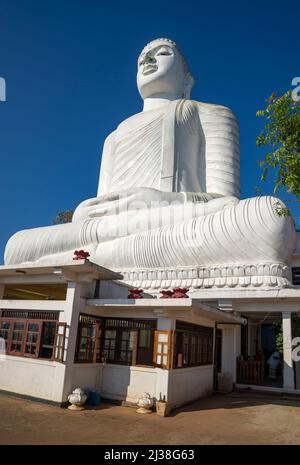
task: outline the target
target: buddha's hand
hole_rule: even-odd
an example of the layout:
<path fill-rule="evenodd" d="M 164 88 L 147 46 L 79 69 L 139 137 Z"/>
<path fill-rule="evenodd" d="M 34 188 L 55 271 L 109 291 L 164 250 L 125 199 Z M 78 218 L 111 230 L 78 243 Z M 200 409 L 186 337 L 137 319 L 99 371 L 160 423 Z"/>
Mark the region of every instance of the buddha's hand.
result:
<path fill-rule="evenodd" d="M 156 189 L 140 187 L 142 188 L 132 188 L 118 192 L 114 192 L 98 197 L 86 200 L 77 207 L 73 215 L 73 222 L 81 221 L 87 218 L 100 217 L 114 215 L 128 211 L 146 209 L 186 202 L 186 197 L 184 193 L 165 192 Z"/>
<path fill-rule="evenodd" d="M 228 208 L 236 206 L 239 202 L 239 198 L 232 196 L 222 196 L 224 197 L 215 198 L 207 202 L 204 206 L 204 207 L 205 214 L 215 213 L 215 212 Z"/>

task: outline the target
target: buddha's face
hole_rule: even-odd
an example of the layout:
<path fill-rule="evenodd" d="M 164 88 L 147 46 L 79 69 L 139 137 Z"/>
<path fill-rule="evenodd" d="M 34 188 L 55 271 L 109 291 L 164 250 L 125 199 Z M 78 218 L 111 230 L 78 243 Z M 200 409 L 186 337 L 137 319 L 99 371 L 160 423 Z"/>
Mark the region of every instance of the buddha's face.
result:
<path fill-rule="evenodd" d="M 154 42 L 151 48 L 146 51 L 148 52 L 142 52 L 138 60 L 137 84 L 138 86 L 139 92 L 143 99 L 156 95 L 162 95 L 175 94 L 183 97 L 187 79 L 183 58 L 175 46 L 170 45 L 157 42 L 157 43 Z"/>

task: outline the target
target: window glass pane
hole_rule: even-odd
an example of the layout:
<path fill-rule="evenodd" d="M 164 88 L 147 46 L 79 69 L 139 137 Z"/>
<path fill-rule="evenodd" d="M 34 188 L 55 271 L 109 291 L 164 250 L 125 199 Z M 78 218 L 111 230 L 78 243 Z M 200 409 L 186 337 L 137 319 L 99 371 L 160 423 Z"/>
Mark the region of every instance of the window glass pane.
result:
<path fill-rule="evenodd" d="M 37 343 L 39 334 L 39 330 L 40 326 L 39 323 L 31 322 L 29 322 L 27 326 L 26 342 L 25 347 L 25 354 L 36 356 L 37 354 Z M 18 333 L 21 334 L 21 332 Z"/>
<path fill-rule="evenodd" d="M 12 342 L 11 347 L 11 352 L 21 352 L 22 344 L 18 343 L 16 343 Z"/>
<path fill-rule="evenodd" d="M 117 330 L 106 330 L 104 334 L 104 344 L 103 357 L 109 361 L 115 362 L 115 350 L 116 344 Z"/>
<path fill-rule="evenodd" d="M 25 353 L 33 355 L 36 355 L 36 345 L 28 344 L 26 344 L 25 349 Z"/>
<path fill-rule="evenodd" d="M 162 362 L 165 367 L 167 364 L 167 355 L 163 355 L 162 360 L 164 362 Z"/>
<path fill-rule="evenodd" d="M 13 334 L 12 339 L 15 341 L 22 341 L 23 336 L 23 332 L 19 331 L 14 331 Z"/>
<path fill-rule="evenodd" d="M 165 342 L 165 344 L 168 340 L 168 334 L 164 333 L 159 333 L 158 336 L 158 341 L 161 342 Z"/>
<path fill-rule="evenodd" d="M 10 323 L 8 322 L 3 321 L 1 322 L 0 323 L 0 337 L 6 340 L 7 340 L 10 327 Z"/>
<path fill-rule="evenodd" d="M 167 344 L 164 344 L 163 347 L 163 353 L 166 354 L 168 353 L 168 348 Z"/>
<path fill-rule="evenodd" d="M 25 323 L 23 322 L 15 322 L 14 325 L 14 330 L 24 330 Z"/>
<path fill-rule="evenodd" d="M 38 332 L 39 330 L 39 324 L 35 323 L 29 323 L 28 326 L 28 332 Z"/>
<path fill-rule="evenodd" d="M 162 349 L 163 345 L 164 344 L 158 343 L 157 347 L 157 351 L 158 353 L 162 353 Z"/>
<path fill-rule="evenodd" d="M 154 335 L 154 330 L 139 330 L 138 340 L 137 355 L 136 360 L 136 364 L 139 365 L 153 366 L 154 363 L 153 358 Z"/>
<path fill-rule="evenodd" d="M 122 331 L 122 340 L 129 340 L 130 336 L 130 331 Z"/>
<path fill-rule="evenodd" d="M 157 359 L 156 362 L 159 366 L 161 363 L 161 355 L 157 355 Z"/>
<path fill-rule="evenodd" d="M 48 345 L 53 346 L 54 342 L 55 336 L 56 323 L 52 322 L 45 322 L 44 324 L 43 322 L 42 339 L 42 344 L 44 345 Z"/>
<path fill-rule="evenodd" d="M 112 338 L 112 339 L 116 338 L 116 330 L 106 330 L 105 333 L 105 338 Z"/>
<path fill-rule="evenodd" d="M 39 333 L 33 332 L 27 332 L 27 337 L 26 341 L 28 342 L 35 343 L 37 342 L 38 334 Z"/>
<path fill-rule="evenodd" d="M 120 360 L 122 361 L 126 361 L 127 357 L 126 358 L 127 352 L 125 351 L 121 351 L 120 354 Z"/>
<path fill-rule="evenodd" d="M 131 351 L 133 350 L 135 341 L 136 341 L 136 333 L 135 331 L 131 331 L 130 334 L 130 339 L 129 344 L 128 346 Z"/>
<path fill-rule="evenodd" d="M 86 327 L 82 327 L 81 330 L 81 335 L 82 337 L 86 337 L 88 334 L 88 328 Z"/>
<path fill-rule="evenodd" d="M 184 333 L 183 338 L 183 362 L 184 364 L 188 364 L 189 362 L 189 337 L 187 333 Z"/>
<path fill-rule="evenodd" d="M 151 330 L 140 330 L 139 333 L 139 347 L 142 348 L 150 348 L 151 346 Z"/>
<path fill-rule="evenodd" d="M 203 341 L 201 337 L 198 338 L 197 353 L 197 360 L 200 364 L 202 361 L 202 345 Z"/>
<path fill-rule="evenodd" d="M 101 330 L 99 329 L 98 335 L 96 343 L 96 362 L 100 362 L 101 360 Z"/>
<path fill-rule="evenodd" d="M 212 363 L 213 349 L 213 337 L 212 333 L 209 335 L 207 330 L 195 325 L 189 330 L 179 330 L 176 335 L 176 339 L 175 352 L 176 356 L 174 357 L 175 367 L 182 367 L 181 362 L 181 350 L 183 354 L 183 366 L 185 367 L 195 365 L 200 365 Z"/>
<path fill-rule="evenodd" d="M 191 364 L 195 363 L 196 359 L 196 338 L 193 334 L 193 336 L 191 336 L 191 347 L 190 362 Z"/>
<path fill-rule="evenodd" d="M 8 330 L 10 327 L 10 323 L 8 322 L 2 321 L 0 324 L 0 328 L 4 330 Z"/>
<path fill-rule="evenodd" d="M 39 357 L 44 358 L 51 359 L 53 354 L 53 348 L 54 344 L 56 327 L 56 323 L 54 322 L 44 322 L 42 328 L 42 332 L 41 345 Z"/>
<path fill-rule="evenodd" d="M 21 352 L 22 348 L 22 343 L 24 334 L 25 324 L 23 321 L 15 321 L 13 325 L 12 341 L 10 349 L 11 352 Z"/>

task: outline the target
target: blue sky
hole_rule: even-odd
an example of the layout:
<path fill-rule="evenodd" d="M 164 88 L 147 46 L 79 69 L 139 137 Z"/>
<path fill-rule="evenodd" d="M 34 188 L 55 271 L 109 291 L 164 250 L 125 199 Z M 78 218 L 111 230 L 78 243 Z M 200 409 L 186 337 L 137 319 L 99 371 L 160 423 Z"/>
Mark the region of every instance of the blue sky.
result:
<path fill-rule="evenodd" d="M 280 93 L 290 88 L 292 78 L 300 75 L 299 28 L 300 10 L 299 1 L 253 0 L 226 1 L 216 0 L 212 2 L 199 0 L 147 1 L 53 0 L 0 0 L 1 23 L 0 30 L 0 74 L 7 82 L 7 102 L 0 102 L 0 152 L 1 156 L 0 193 L 0 264 L 2 260 L 5 243 L 12 234 L 21 229 L 51 224 L 58 211 L 73 208 L 83 200 L 96 195 L 102 147 L 105 137 L 125 118 L 141 110 L 141 101 L 135 83 L 136 59 L 143 46 L 152 39 L 159 37 L 169 37 L 177 42 L 187 58 L 191 70 L 196 78 L 193 99 L 225 105 L 233 109 L 240 121 L 241 139 L 241 167 L 242 197 L 254 196 L 260 172 L 257 162 L 264 153 L 256 148 L 255 141 L 263 122 L 254 115 L 274 89 Z M 264 185 L 264 193 L 272 193 L 272 183 Z"/>

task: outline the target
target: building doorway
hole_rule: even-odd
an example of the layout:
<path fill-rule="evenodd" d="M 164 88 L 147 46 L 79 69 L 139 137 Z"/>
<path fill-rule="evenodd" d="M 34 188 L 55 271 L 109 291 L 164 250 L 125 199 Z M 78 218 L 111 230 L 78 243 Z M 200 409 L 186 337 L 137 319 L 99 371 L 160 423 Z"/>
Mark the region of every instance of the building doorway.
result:
<path fill-rule="evenodd" d="M 283 384 L 283 362 L 282 339 L 282 331 L 281 326 L 282 318 L 281 314 L 258 314 L 253 313 L 245 315 L 248 321 L 247 329 L 241 332 L 241 356 L 237 361 L 237 382 L 240 383 L 282 388 Z"/>

